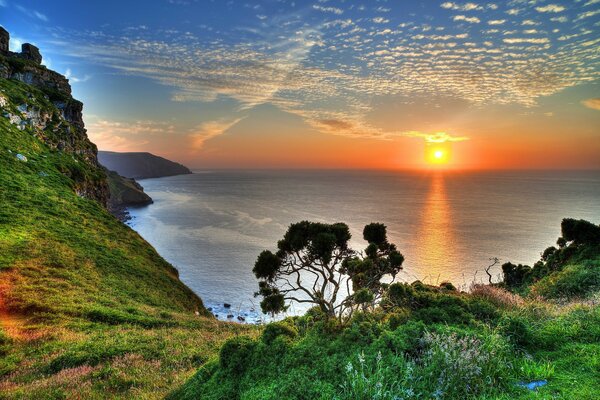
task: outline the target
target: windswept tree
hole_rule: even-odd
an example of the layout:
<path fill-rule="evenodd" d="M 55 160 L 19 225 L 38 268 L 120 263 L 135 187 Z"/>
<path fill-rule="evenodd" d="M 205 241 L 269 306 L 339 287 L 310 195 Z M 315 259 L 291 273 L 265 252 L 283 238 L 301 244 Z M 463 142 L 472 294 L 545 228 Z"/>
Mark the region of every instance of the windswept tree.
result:
<path fill-rule="evenodd" d="M 255 264 L 253 271 L 259 282 L 259 291 L 255 294 L 262 296 L 261 307 L 264 313 L 275 314 L 286 310 L 290 302 L 307 303 L 319 307 L 324 314 L 341 319 L 351 316 L 353 311 L 361 307 L 365 308 L 376 304 L 386 286 L 381 280 L 386 276 L 390 276 L 392 281 L 401 269 L 404 258 L 397 250 L 395 245 L 388 242 L 385 224 L 372 223 L 364 227 L 363 238 L 369 243 L 364 253 L 359 253 L 349 248 L 350 232 L 348 226 L 343 223 L 328 224 L 303 221 L 290 226 L 283 239 L 278 242 L 276 253 L 266 250 L 260 254 Z"/>

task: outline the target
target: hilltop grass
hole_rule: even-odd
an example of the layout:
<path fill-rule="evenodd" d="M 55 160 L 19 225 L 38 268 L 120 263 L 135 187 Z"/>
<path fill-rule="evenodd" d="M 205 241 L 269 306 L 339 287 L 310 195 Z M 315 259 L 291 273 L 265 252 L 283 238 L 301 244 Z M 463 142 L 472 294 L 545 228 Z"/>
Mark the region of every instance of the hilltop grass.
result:
<path fill-rule="evenodd" d="M 160 398 L 189 377 L 193 371 L 215 356 L 220 343 L 227 338 L 242 333 L 255 335 L 252 327 L 221 323 L 213 319 L 204 308 L 200 299 L 178 279 L 177 271 L 135 232 L 114 218 L 99 203 L 78 196 L 74 191 L 79 181 L 104 179 L 104 171 L 87 163 L 81 156 L 52 149 L 37 137 L 61 134 L 53 125 L 41 132 L 28 128 L 21 131 L 0 115 L 0 398 Z M 0 93 L 11 101 L 4 110 L 16 114 L 18 104 L 28 103 L 51 113 L 59 113 L 40 91 L 22 83 L 0 79 Z M 17 152 L 27 157 L 26 162 L 16 159 Z"/>

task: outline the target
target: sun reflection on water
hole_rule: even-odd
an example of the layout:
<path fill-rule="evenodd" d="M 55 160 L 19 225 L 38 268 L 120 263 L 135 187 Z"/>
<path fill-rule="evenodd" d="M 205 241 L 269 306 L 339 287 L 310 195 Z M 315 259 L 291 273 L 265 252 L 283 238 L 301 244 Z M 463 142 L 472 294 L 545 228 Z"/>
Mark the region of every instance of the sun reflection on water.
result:
<path fill-rule="evenodd" d="M 421 213 L 415 252 L 420 261 L 420 265 L 414 266 L 417 277 L 425 283 L 434 284 L 439 284 L 441 280 L 450 275 L 450 270 L 454 256 L 456 243 L 455 236 L 452 226 L 452 214 L 446 189 L 446 178 L 443 173 L 435 173 L 431 178 L 428 192 L 423 205 Z"/>

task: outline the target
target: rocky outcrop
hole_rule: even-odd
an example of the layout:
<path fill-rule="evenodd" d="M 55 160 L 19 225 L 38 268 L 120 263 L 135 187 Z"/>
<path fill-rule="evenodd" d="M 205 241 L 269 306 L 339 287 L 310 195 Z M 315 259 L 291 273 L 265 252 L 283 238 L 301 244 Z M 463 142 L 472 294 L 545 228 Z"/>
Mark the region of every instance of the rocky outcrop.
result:
<path fill-rule="evenodd" d="M 97 148 L 88 138 L 82 116 L 83 104 L 71 97 L 71 85 L 66 77 L 41 65 L 42 57 L 37 47 L 27 43 L 22 45 L 22 53 L 15 53 L 8 50 L 9 33 L 0 27 L 0 79 L 8 80 L 4 88 L 0 93 L 0 115 L 21 130 L 27 130 L 55 150 L 71 154 L 89 165 L 94 171 L 93 176 L 72 171 L 64 172 L 74 180 L 74 189 L 81 196 L 99 201 L 103 206 L 108 206 L 109 190 L 106 176 L 97 159 Z M 27 96 L 16 96 L 10 92 L 11 87 L 20 93 L 25 89 Z M 22 86 L 16 84 L 10 82 L 20 82 Z"/>
<path fill-rule="evenodd" d="M 127 211 L 127 207 L 138 207 L 147 205 L 152 203 L 154 201 L 143 191 L 143 187 L 133 179 L 127 178 L 120 175 L 116 172 L 106 170 L 110 189 L 109 211 L 118 218 L 123 221 L 129 220 L 129 214 Z"/>
<path fill-rule="evenodd" d="M 99 151 L 98 156 L 99 162 L 104 166 L 110 170 L 116 171 L 121 175 L 129 178 L 138 179 L 154 178 L 193 173 L 188 168 L 180 164 L 158 156 L 145 152 L 137 152 L 123 153 L 103 151 Z"/>

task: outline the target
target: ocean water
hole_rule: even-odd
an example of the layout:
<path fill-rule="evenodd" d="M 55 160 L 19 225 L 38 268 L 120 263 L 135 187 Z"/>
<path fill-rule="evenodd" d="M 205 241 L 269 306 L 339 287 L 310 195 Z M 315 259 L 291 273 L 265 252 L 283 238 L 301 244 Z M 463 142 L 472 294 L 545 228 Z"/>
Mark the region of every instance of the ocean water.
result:
<path fill-rule="evenodd" d="M 159 253 L 179 270 L 182 281 L 195 291 L 220 318 L 241 315 L 252 321 L 260 318 L 258 299 L 252 298 L 258 284 L 251 271 L 257 256 L 264 249 L 274 249 L 290 224 L 303 220 L 347 223 L 351 228 L 353 249 L 361 250 L 367 245 L 362 239 L 362 228 L 371 221 L 387 224 L 389 240 L 396 244 L 405 257 L 404 269 L 397 279 L 410 282 L 417 279 L 432 284 L 448 281 L 466 289 L 473 281 L 488 281 L 484 269 L 492 257 L 517 263 L 533 264 L 545 248 L 554 244 L 560 233 L 560 222 L 563 217 L 581 218 L 600 223 L 600 172 L 491 172 L 473 173 L 425 172 L 421 173 L 366 171 L 198 171 L 194 174 L 140 181 L 155 203 L 144 208 L 131 209 L 131 226 L 156 248 Z M 500 265 L 491 269 L 495 280 L 500 278 Z M 289 312 L 296 313 L 303 310 L 295 306 Z M 230 309 L 223 309 L 224 302 L 233 305 Z"/>

